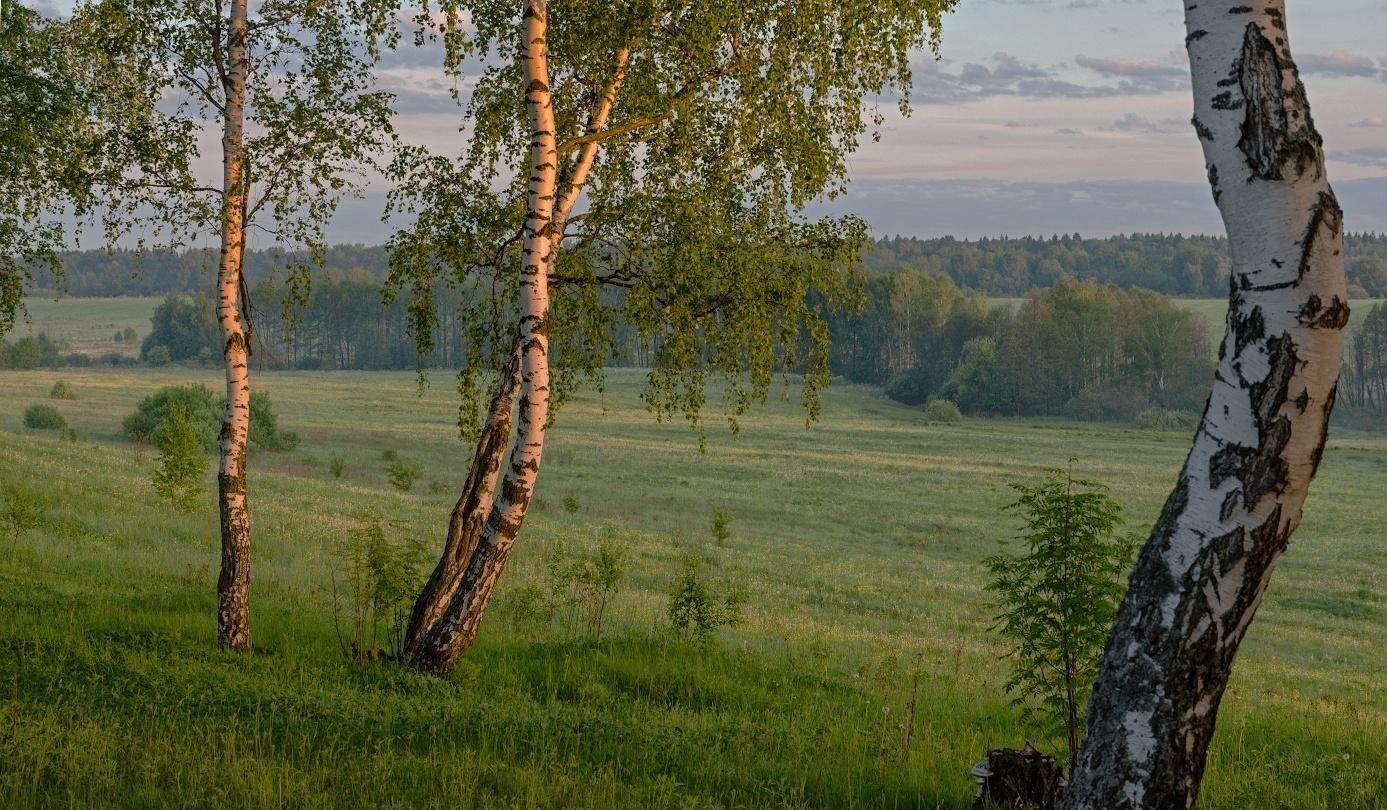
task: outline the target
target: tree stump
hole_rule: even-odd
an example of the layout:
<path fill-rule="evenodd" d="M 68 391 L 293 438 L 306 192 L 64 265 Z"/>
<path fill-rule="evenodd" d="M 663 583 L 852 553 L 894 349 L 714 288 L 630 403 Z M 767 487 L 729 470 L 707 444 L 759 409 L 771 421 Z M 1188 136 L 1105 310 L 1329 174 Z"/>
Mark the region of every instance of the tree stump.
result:
<path fill-rule="evenodd" d="M 1066 785 L 1062 770 L 1054 757 L 1042 754 L 1028 742 L 1022 750 L 1010 749 L 995 749 L 988 752 L 985 758 L 970 770 L 979 783 L 979 793 L 972 806 L 972 810 L 1053 810 Z"/>

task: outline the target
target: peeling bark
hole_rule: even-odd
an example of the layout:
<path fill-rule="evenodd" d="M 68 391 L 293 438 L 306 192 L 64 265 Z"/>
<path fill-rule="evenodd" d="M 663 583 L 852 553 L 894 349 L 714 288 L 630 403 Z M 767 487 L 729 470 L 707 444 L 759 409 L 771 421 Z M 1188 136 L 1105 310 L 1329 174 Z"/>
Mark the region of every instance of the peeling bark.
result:
<path fill-rule="evenodd" d="M 1229 312 L 1215 383 L 1189 457 L 1137 564 L 1109 641 L 1089 708 L 1088 733 L 1063 808 L 1191 808 L 1197 798 L 1216 717 L 1239 645 L 1251 624 L 1277 562 L 1301 518 L 1301 510 L 1321 458 L 1338 380 L 1348 310 L 1342 251 L 1342 215 L 1325 175 L 1321 141 L 1285 37 L 1284 0 L 1237 4 L 1203 1 L 1185 7 L 1196 106 L 1195 127 L 1205 153 L 1212 189 L 1229 233 L 1233 264 Z"/>
<path fill-rule="evenodd" d="M 249 619 L 250 539 L 246 479 L 246 453 L 249 424 L 250 394 L 248 370 L 248 324 L 243 318 L 241 297 L 245 231 L 246 186 L 244 144 L 244 110 L 248 64 L 246 48 L 247 24 L 247 0 L 231 0 L 227 44 L 227 70 L 224 78 L 225 106 L 222 141 L 224 171 L 217 315 L 223 344 L 227 403 L 219 438 L 220 455 L 218 486 L 221 538 L 221 567 L 218 582 L 218 636 L 221 647 L 244 651 L 251 650 Z"/>

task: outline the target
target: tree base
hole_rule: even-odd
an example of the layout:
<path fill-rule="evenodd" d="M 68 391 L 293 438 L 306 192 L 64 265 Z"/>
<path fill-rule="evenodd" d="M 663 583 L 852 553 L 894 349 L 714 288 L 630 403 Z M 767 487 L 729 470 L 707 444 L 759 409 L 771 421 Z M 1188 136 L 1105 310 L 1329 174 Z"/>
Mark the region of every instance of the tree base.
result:
<path fill-rule="evenodd" d="M 1042 754 L 1027 742 L 1023 749 L 995 749 L 988 752 L 985 758 L 970 770 L 979 783 L 979 794 L 971 806 L 972 810 L 1053 810 L 1067 785 L 1062 772 L 1054 757 Z"/>

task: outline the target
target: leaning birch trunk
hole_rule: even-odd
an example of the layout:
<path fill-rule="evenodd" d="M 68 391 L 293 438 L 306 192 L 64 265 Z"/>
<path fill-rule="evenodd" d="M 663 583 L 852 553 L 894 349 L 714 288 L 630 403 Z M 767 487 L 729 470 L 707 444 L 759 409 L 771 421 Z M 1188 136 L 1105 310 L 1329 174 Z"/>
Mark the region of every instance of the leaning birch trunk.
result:
<path fill-rule="evenodd" d="M 519 349 L 518 345 L 501 371 L 468 475 L 451 517 L 443 553 L 432 574 L 413 606 L 403 646 L 404 655 L 412 656 L 418 649 L 425 635 L 445 612 L 457 590 L 477 548 L 479 540 L 492 507 L 503 458 L 510 439 L 515 396 L 518 383 Z"/>
<path fill-rule="evenodd" d="M 520 527 L 536 485 L 549 409 L 549 385 L 547 320 L 549 303 L 548 272 L 552 265 L 551 252 L 556 249 L 554 207 L 558 181 L 557 132 L 551 101 L 547 55 L 547 0 L 526 0 L 523 18 L 525 81 L 524 97 L 531 129 L 529 193 L 521 260 L 519 333 L 520 371 L 516 440 L 509 459 L 508 468 L 470 560 L 445 611 L 424 634 L 411 656 L 411 664 L 423 670 L 446 673 L 474 640 L 484 612 Z"/>
<path fill-rule="evenodd" d="M 220 454 L 218 481 L 221 536 L 221 566 L 218 584 L 218 638 L 221 646 L 239 650 L 251 649 L 249 618 L 250 542 L 246 480 L 246 452 L 249 424 L 248 344 L 246 326 L 242 321 L 240 294 L 242 282 L 245 224 L 244 102 L 248 64 L 246 49 L 247 0 L 231 0 L 227 48 L 228 67 L 224 81 L 225 103 L 222 144 L 224 169 L 221 226 L 222 247 L 218 279 L 218 317 L 224 352 L 227 403 L 219 438 Z"/>
<path fill-rule="evenodd" d="M 1131 586 L 1115 623 L 1090 704 L 1087 736 L 1063 808 L 1185 808 L 1194 806 L 1219 706 L 1238 648 L 1256 612 L 1277 560 L 1300 521 L 1309 486 L 1321 459 L 1336 393 L 1348 307 L 1343 265 L 1341 212 L 1326 178 L 1321 143 L 1287 43 L 1283 0 L 1201 0 L 1185 5 L 1196 111 L 1194 125 L 1203 146 L 1213 192 L 1228 232 L 1233 262 L 1229 314 L 1215 384 L 1190 455 L 1131 577 Z"/>

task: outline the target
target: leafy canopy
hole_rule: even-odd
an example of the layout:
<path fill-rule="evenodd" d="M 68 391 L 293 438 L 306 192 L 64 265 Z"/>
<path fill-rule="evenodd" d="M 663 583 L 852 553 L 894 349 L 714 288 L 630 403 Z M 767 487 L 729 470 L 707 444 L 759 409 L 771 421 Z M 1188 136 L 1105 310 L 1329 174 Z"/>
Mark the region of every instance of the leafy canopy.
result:
<path fill-rule="evenodd" d="M 560 194 L 571 193 L 586 147 L 596 147 L 596 162 L 563 229 L 563 242 L 551 277 L 552 309 L 548 320 L 556 403 L 583 377 L 597 381 L 621 323 L 654 354 L 646 401 L 661 419 L 681 413 L 696 421 L 709 377 L 724 381 L 731 420 L 766 394 L 776 371 L 804 371 L 810 416 L 817 414 L 817 390 L 828 381 L 826 311 L 852 299 L 858 251 L 867 229 L 857 218 L 807 220 L 800 212 L 808 202 L 844 189 L 846 156 L 882 122 L 876 100 L 896 93 L 907 110 L 912 48 L 937 43 L 941 18 L 956 0 L 923 0 L 886 4 L 866 0 L 726 3 L 701 0 L 581 0 L 548 4 L 549 82 L 558 129 Z M 459 73 L 465 59 L 483 65 L 465 105 L 469 139 L 456 159 L 405 149 L 394 165 L 393 212 L 417 218 L 391 241 L 393 291 L 411 296 L 411 326 L 421 351 L 427 353 L 437 319 L 433 293 L 444 284 L 486 294 L 463 297 L 461 320 L 470 325 L 468 356 L 462 377 L 464 429 L 477 424 L 480 376 L 507 356 L 517 317 L 519 237 L 525 213 L 529 131 L 522 103 L 521 3 L 496 0 L 458 5 L 446 1 L 425 7 L 446 47 L 445 67 Z M 594 127 L 604 98 L 613 99 L 605 127 Z"/>

